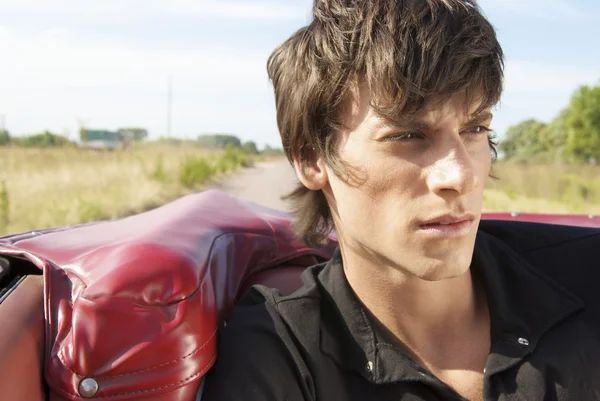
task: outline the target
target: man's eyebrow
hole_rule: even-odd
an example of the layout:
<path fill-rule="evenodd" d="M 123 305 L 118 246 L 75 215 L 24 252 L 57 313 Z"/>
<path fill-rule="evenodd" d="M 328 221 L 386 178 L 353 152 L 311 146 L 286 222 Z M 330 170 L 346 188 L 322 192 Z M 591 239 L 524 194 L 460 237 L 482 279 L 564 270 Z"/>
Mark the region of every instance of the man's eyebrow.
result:
<path fill-rule="evenodd" d="M 432 127 L 426 122 L 418 118 L 410 118 L 408 119 L 393 121 L 387 121 L 382 119 L 375 127 L 376 130 L 385 129 L 400 129 L 413 131 L 432 130 Z M 490 112 L 482 112 L 469 118 L 464 125 L 473 125 L 482 124 L 493 119 L 493 114 Z"/>
<path fill-rule="evenodd" d="M 417 119 L 406 119 L 404 120 L 397 120 L 395 121 L 383 120 L 375 127 L 377 130 L 382 129 L 399 129 L 417 131 L 422 130 L 426 130 L 430 129 L 430 125 L 424 121 Z"/>
<path fill-rule="evenodd" d="M 471 117 L 466 123 L 466 125 L 480 124 L 484 123 L 493 119 L 493 114 L 490 112 L 484 112 L 477 115 Z"/>

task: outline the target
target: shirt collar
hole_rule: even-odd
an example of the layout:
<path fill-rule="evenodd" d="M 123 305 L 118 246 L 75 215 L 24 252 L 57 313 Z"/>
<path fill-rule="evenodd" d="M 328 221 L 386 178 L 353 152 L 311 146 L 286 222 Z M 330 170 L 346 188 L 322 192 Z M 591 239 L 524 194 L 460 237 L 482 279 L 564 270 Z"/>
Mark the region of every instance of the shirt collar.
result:
<path fill-rule="evenodd" d="M 485 374 L 490 375 L 509 368 L 533 351 L 542 336 L 555 325 L 583 307 L 583 302 L 558 284 L 533 267 L 518 254 L 501 241 L 482 231 L 478 231 L 471 268 L 482 278 L 488 301 L 491 323 L 491 351 Z M 396 347 L 379 339 L 368 319 L 364 310 L 347 281 L 343 268 L 341 254 L 338 249 L 324 269 L 320 271 L 317 281 L 322 285 L 324 300 L 321 312 L 321 350 L 335 360 L 343 368 L 354 372 L 376 383 L 387 383 L 399 381 L 426 381 L 421 369 Z"/>

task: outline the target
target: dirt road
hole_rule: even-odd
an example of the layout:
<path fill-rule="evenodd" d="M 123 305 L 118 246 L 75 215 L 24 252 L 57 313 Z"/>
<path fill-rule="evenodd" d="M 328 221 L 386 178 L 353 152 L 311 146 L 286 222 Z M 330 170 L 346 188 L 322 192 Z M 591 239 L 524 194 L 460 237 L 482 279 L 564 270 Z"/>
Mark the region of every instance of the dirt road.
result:
<path fill-rule="evenodd" d="M 281 200 L 281 196 L 290 192 L 294 187 L 297 182 L 296 175 L 286 158 L 281 160 L 258 163 L 253 167 L 244 169 L 223 180 L 215 187 L 239 198 L 258 203 L 271 208 L 286 210 L 286 204 Z"/>

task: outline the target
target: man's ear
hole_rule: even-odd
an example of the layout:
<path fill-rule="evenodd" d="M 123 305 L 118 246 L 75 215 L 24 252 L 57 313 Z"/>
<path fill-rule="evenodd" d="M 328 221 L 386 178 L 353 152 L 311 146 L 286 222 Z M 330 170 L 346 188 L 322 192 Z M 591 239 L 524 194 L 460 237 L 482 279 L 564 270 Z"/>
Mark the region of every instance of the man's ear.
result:
<path fill-rule="evenodd" d="M 328 175 L 325 161 L 322 156 L 315 156 L 308 160 L 301 160 L 300 157 L 294 157 L 294 167 L 298 178 L 302 184 L 310 190 L 317 191 L 325 187 L 328 182 Z"/>

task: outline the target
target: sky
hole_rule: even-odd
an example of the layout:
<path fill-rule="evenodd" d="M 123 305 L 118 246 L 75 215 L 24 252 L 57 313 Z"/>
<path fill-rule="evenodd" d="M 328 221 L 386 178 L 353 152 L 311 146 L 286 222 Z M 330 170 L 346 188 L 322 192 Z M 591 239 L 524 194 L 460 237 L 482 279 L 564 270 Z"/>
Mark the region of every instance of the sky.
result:
<path fill-rule="evenodd" d="M 169 76 L 172 83 L 171 136 L 194 138 L 203 133 L 232 133 L 244 140 L 253 140 L 260 145 L 280 146 L 272 89 L 266 73 L 266 60 L 273 49 L 309 21 L 312 0 L 0 0 L 0 121 L 14 135 L 25 135 L 48 130 L 77 139 L 79 127 L 114 130 L 127 126 L 146 127 L 153 139 L 167 134 Z M 505 92 L 492 126 L 501 137 L 508 127 L 528 118 L 549 121 L 567 106 L 571 95 L 579 86 L 600 84 L 600 0 L 480 0 L 479 4 L 496 29 L 506 55 Z"/>

